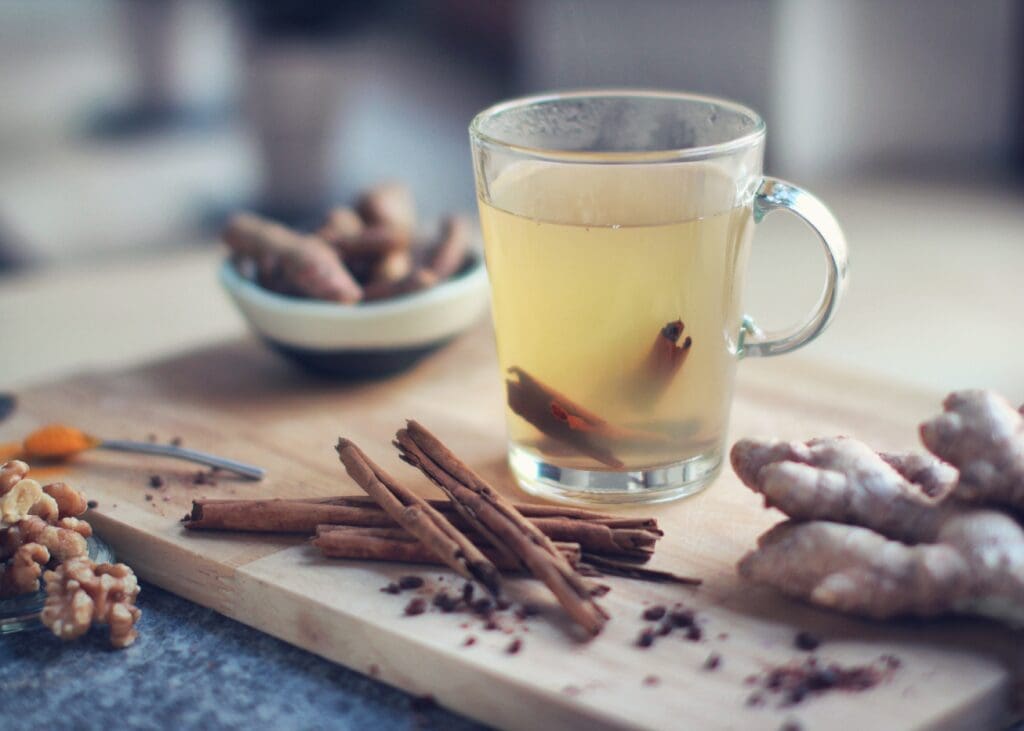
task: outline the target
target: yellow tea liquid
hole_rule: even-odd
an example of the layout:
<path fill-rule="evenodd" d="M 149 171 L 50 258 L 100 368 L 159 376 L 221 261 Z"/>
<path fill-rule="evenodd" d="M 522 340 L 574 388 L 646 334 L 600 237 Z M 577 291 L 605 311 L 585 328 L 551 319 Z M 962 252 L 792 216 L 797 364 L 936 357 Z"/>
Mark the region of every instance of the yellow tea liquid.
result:
<path fill-rule="evenodd" d="M 489 186 L 490 202 L 479 202 L 492 295 L 499 361 L 508 384 L 510 437 L 515 445 L 547 463 L 584 470 L 643 470 L 679 462 L 719 447 L 726 431 L 741 320 L 740 295 L 752 223 L 750 207 L 734 205 L 739 196 L 729 178 L 709 166 L 558 166 L 524 163 L 506 170 Z"/>

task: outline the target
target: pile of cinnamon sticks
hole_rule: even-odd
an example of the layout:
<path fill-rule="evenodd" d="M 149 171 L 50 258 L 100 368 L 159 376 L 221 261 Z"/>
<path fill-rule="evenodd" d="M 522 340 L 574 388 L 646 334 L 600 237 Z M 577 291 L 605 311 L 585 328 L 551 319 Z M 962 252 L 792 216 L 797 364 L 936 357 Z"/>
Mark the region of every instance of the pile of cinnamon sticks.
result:
<path fill-rule="evenodd" d="M 340 439 L 336 450 L 349 475 L 368 495 L 292 500 L 198 500 L 183 521 L 188 529 L 253 531 L 309 534 L 324 555 L 339 558 L 445 564 L 465 579 L 478 582 L 497 598 L 502 594 L 502 572 L 525 572 L 545 583 L 569 615 L 591 636 L 599 633 L 608 616 L 593 598 L 598 593 L 583 573 L 619 573 L 637 578 L 695 584 L 699 581 L 642 568 L 662 534 L 653 518 L 621 517 L 568 507 L 513 504 L 502 497 L 421 425 L 412 420 L 396 434 L 395 444 L 403 460 L 418 468 L 444 492 L 448 500 L 426 500 L 399 483 L 349 440 Z"/>

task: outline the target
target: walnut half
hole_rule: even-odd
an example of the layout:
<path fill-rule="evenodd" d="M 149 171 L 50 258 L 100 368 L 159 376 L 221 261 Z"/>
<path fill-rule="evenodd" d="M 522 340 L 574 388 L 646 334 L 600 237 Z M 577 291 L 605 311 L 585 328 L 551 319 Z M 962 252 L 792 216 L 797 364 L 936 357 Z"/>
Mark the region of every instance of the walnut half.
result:
<path fill-rule="evenodd" d="M 42 573 L 42 568 L 50 559 L 50 553 L 45 547 L 37 543 L 27 543 L 19 547 L 0 573 L 0 597 L 11 597 L 36 592 L 39 588 L 39 578 Z"/>
<path fill-rule="evenodd" d="M 29 473 L 29 465 L 23 461 L 17 460 L 12 460 L 0 465 L 0 496 L 4 495 L 9 491 Z"/>
<path fill-rule="evenodd" d="M 123 564 L 97 564 L 86 558 L 74 558 L 63 563 L 55 570 L 45 572 L 47 598 L 41 616 L 42 622 L 64 641 L 80 637 L 94 624 L 107 624 L 110 628 L 110 640 L 113 647 L 122 648 L 132 644 L 138 636 L 134 626 L 142 613 L 134 604 L 139 592 L 137 579 L 129 567 Z"/>

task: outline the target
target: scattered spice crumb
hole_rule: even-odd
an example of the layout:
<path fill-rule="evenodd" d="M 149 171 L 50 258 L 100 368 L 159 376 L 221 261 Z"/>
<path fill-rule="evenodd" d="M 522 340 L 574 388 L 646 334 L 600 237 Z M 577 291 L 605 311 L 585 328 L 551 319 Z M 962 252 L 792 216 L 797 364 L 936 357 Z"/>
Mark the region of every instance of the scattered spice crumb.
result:
<path fill-rule="evenodd" d="M 183 438 L 176 436 L 171 438 L 170 443 L 173 446 L 182 446 L 183 442 Z"/>
<path fill-rule="evenodd" d="M 760 682 L 763 690 L 780 696 L 779 707 L 787 707 L 799 704 L 811 695 L 824 693 L 833 689 L 854 692 L 867 690 L 888 679 L 899 665 L 899 659 L 890 655 L 883 655 L 873 662 L 866 665 L 845 667 L 836 663 L 822 664 L 815 656 L 768 669 L 759 677 L 755 676 L 755 682 Z"/>
<path fill-rule="evenodd" d="M 474 645 L 477 641 L 475 636 L 467 636 L 463 642 L 462 645 L 466 647 Z"/>
<path fill-rule="evenodd" d="M 217 484 L 214 478 L 214 474 L 212 470 L 208 471 L 199 470 L 193 476 L 192 483 L 196 485 L 215 485 Z"/>
<path fill-rule="evenodd" d="M 516 611 L 515 614 L 518 619 L 523 620 L 532 616 L 538 615 L 541 612 L 540 607 L 526 603 L 519 606 Z"/>
<path fill-rule="evenodd" d="M 522 648 L 523 644 L 521 638 L 514 638 L 509 644 L 506 648 L 506 653 L 511 654 L 517 654 Z"/>
<path fill-rule="evenodd" d="M 746 705 L 753 707 L 760 706 L 764 704 L 764 698 L 762 694 L 758 693 L 753 693 L 746 699 Z"/>
<path fill-rule="evenodd" d="M 409 575 L 401 577 L 398 581 L 398 585 L 401 590 L 415 589 L 424 586 L 424 580 L 418 576 Z"/>
<path fill-rule="evenodd" d="M 640 648 L 647 648 L 653 645 L 655 638 L 655 632 L 649 628 L 643 630 L 638 637 L 636 643 Z"/>
<path fill-rule="evenodd" d="M 685 636 L 687 640 L 696 642 L 701 640 L 703 636 L 703 631 L 698 625 L 694 624 L 687 628 Z"/>
<path fill-rule="evenodd" d="M 703 665 L 704 669 L 711 671 L 718 669 L 722 663 L 722 658 L 720 654 L 716 652 L 712 652 L 707 657 Z"/>
<path fill-rule="evenodd" d="M 660 605 L 656 605 L 646 609 L 642 615 L 643 619 L 650 621 L 656 621 L 661 619 L 665 616 L 667 611 L 665 607 Z"/>
<path fill-rule="evenodd" d="M 99 503 L 95 500 L 88 500 L 87 503 L 87 508 L 90 509 L 96 509 L 99 505 Z"/>
<path fill-rule="evenodd" d="M 816 636 L 806 631 L 800 631 L 795 635 L 794 644 L 797 648 L 803 651 L 813 651 L 819 647 L 820 641 Z"/>
<path fill-rule="evenodd" d="M 157 441 L 157 435 L 153 433 L 151 433 L 147 435 L 146 440 L 149 442 L 153 443 Z"/>
<path fill-rule="evenodd" d="M 427 694 L 426 695 L 414 696 L 410 701 L 410 706 L 411 710 L 419 712 L 433 709 L 437 707 L 438 705 L 434 696 Z"/>
<path fill-rule="evenodd" d="M 483 626 L 486 631 L 491 631 L 499 629 L 499 625 L 496 621 L 492 619 L 488 619 Z"/>
<path fill-rule="evenodd" d="M 414 598 L 405 606 L 404 613 L 407 616 L 413 616 L 422 614 L 426 611 L 427 605 L 426 601 L 422 598 Z"/>
<path fill-rule="evenodd" d="M 381 588 L 380 591 L 384 593 L 391 594 L 399 594 L 401 590 L 398 584 L 392 582 Z"/>
<path fill-rule="evenodd" d="M 689 627 L 694 624 L 695 616 L 694 611 L 687 609 L 676 609 L 671 612 L 670 617 L 675 627 Z"/>
<path fill-rule="evenodd" d="M 666 636 L 671 633 L 673 628 L 673 624 L 667 620 L 663 620 L 659 625 L 657 631 L 657 636 Z"/>
<path fill-rule="evenodd" d="M 145 496 L 145 500 L 148 502 L 150 502 L 153 500 L 153 496 L 150 494 L 146 494 Z"/>
<path fill-rule="evenodd" d="M 493 610 L 493 605 L 491 601 L 485 597 L 477 600 L 472 604 L 472 610 L 479 615 L 484 616 L 490 616 Z"/>
<path fill-rule="evenodd" d="M 154 488 L 160 488 L 165 484 L 163 479 L 160 475 L 154 474 L 150 476 L 148 482 L 149 487 Z"/>
<path fill-rule="evenodd" d="M 660 678 L 655 675 L 646 675 L 643 680 L 643 685 L 650 687 L 656 686 L 660 684 Z"/>
<path fill-rule="evenodd" d="M 460 602 L 459 599 L 450 595 L 446 591 L 442 591 L 433 596 L 432 604 L 446 613 L 454 611 L 458 606 Z"/>

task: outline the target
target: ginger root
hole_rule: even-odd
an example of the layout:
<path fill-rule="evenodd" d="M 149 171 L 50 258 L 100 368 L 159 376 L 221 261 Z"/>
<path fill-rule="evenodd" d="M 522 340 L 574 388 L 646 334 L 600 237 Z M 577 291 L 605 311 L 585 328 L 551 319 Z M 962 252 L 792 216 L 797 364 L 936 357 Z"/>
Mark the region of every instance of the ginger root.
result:
<path fill-rule="evenodd" d="M 367 226 L 389 225 L 411 237 L 416 225 L 416 215 L 415 202 L 411 191 L 408 186 L 400 182 L 390 182 L 380 184 L 366 191 L 360 198 L 356 206 L 358 212 Z"/>
<path fill-rule="evenodd" d="M 252 214 L 244 213 L 233 217 L 223 233 L 223 239 L 236 255 L 254 261 L 260 283 L 267 288 L 289 294 L 346 303 L 356 303 L 362 298 L 362 289 L 330 246 L 319 237 L 300 234 L 281 225 Z"/>
<path fill-rule="evenodd" d="M 957 497 L 968 501 L 1019 508 L 1024 506 L 1024 416 L 999 395 L 990 391 L 972 390 L 953 393 L 944 401 L 944 413 L 921 425 L 920 432 L 923 443 L 934 454 L 959 469 Z"/>
<path fill-rule="evenodd" d="M 874 618 L 962 613 L 989 616 L 1011 624 L 1024 624 L 1024 529 L 1015 514 L 999 508 L 1024 509 L 1024 477 L 1019 460 L 1022 448 L 1020 415 L 995 394 L 975 391 L 953 394 L 946 400 L 946 413 L 921 426 L 925 445 L 939 456 L 951 460 L 960 470 L 935 458 L 911 454 L 879 454 L 854 439 L 838 438 L 797 442 L 745 439 L 734 444 L 730 457 L 736 473 L 747 486 L 764 496 L 766 506 L 777 508 L 791 517 L 762 535 L 757 548 L 740 559 L 740 574 L 821 606 Z"/>

